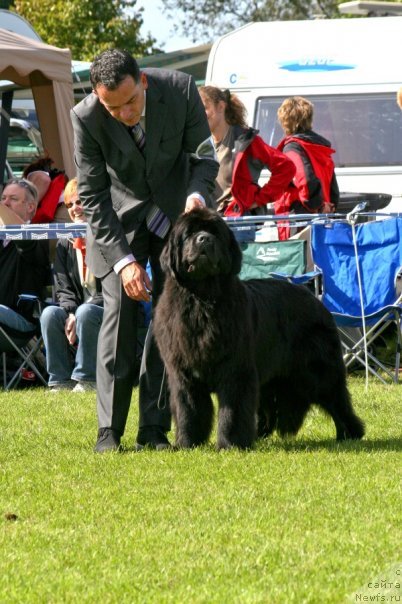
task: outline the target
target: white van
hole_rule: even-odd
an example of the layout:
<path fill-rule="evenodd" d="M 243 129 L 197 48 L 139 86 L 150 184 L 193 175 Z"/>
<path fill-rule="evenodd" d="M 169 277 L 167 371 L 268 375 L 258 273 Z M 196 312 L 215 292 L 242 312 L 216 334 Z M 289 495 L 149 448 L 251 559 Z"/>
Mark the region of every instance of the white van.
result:
<path fill-rule="evenodd" d="M 207 68 L 206 83 L 229 89 L 241 98 L 248 110 L 249 123 L 259 130 L 266 143 L 276 146 L 284 135 L 275 115 L 279 106 L 287 96 L 299 95 L 307 98 L 315 104 L 313 129 L 328 139 L 336 151 L 334 157 L 340 191 L 391 194 L 392 200 L 388 207 L 389 211 L 402 212 L 402 112 L 396 103 L 396 92 L 402 85 L 402 63 L 400 50 L 402 34 L 402 17 L 383 17 L 324 20 L 268 22 L 251 23 L 221 37 L 212 46 Z"/>

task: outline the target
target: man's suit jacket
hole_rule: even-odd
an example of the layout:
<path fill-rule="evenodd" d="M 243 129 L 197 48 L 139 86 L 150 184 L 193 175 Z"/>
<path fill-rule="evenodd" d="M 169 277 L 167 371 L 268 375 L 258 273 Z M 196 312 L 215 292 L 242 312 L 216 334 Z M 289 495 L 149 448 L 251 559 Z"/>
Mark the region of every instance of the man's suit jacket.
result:
<path fill-rule="evenodd" d="M 188 193 L 199 192 L 207 200 L 214 187 L 214 182 L 218 169 L 204 108 L 193 78 L 185 73 L 156 69 L 143 70 L 149 80 L 146 95 L 146 148 L 144 157 L 137 147 L 126 126 L 111 116 L 92 92 L 71 111 L 75 140 L 75 159 L 78 170 L 79 192 L 88 221 L 87 264 L 96 276 L 102 277 L 108 273 L 118 261 L 132 252 L 130 247 L 136 230 L 145 217 L 151 202 L 156 203 L 173 222 L 183 210 Z"/>

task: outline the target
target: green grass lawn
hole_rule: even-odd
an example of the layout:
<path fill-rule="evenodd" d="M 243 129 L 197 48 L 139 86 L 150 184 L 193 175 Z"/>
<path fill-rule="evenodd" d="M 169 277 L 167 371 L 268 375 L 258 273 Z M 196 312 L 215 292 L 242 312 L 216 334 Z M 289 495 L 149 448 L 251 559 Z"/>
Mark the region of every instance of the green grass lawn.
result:
<path fill-rule="evenodd" d="M 125 452 L 100 455 L 92 453 L 97 431 L 94 393 L 50 395 L 42 388 L 0 394 L 0 603 L 178 603 L 182 604 L 283 603 L 332 603 L 370 601 L 402 601 L 398 580 L 402 584 L 401 503 L 402 386 L 383 386 L 372 379 L 367 393 L 362 378 L 351 377 L 350 385 L 356 411 L 366 421 L 367 435 L 363 441 L 336 444 L 334 424 L 318 411 L 311 412 L 298 438 L 281 442 L 277 437 L 259 444 L 253 452 L 216 452 L 212 444 L 194 451 L 134 453 L 133 446 L 137 429 L 137 394 L 135 390 L 124 443 Z M 378 594 L 389 599 L 366 600 Z"/>

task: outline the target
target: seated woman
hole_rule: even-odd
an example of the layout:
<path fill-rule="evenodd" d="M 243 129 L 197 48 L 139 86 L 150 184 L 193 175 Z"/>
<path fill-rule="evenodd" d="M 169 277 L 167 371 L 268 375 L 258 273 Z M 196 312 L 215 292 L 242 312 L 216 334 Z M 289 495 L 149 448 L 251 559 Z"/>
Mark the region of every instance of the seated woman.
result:
<path fill-rule="evenodd" d="M 215 86 L 204 86 L 199 89 L 205 109 L 220 165 L 213 196 L 217 211 L 227 216 L 239 216 L 249 213 L 262 214 L 266 213 L 266 204 L 274 202 L 285 190 L 295 174 L 295 166 L 283 153 L 265 143 L 256 130 L 246 125 L 246 108 L 237 96 L 231 94 L 229 90 L 223 91 Z M 269 168 L 271 175 L 268 182 L 261 186 L 257 183 L 263 168 Z"/>
<path fill-rule="evenodd" d="M 78 238 L 74 240 L 60 239 L 57 243 L 54 267 L 55 276 L 56 296 L 59 306 L 49 306 L 44 309 L 40 318 L 42 333 L 46 350 L 47 371 L 49 375 L 49 386 L 54 393 L 62 389 L 68 389 L 78 392 L 96 389 L 96 356 L 98 336 L 103 316 L 103 300 L 101 292 L 101 282 L 88 271 L 85 261 L 85 240 Z M 77 178 L 67 183 L 64 193 L 64 203 L 73 222 L 86 222 L 77 191 Z"/>

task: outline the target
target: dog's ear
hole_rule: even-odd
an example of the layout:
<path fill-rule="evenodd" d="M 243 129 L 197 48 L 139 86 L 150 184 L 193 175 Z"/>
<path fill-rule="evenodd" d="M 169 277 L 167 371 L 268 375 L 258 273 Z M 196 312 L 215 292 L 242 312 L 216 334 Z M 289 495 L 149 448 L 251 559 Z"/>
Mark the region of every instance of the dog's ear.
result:
<path fill-rule="evenodd" d="M 165 245 L 160 256 L 160 261 L 162 269 L 165 273 L 169 273 L 174 278 L 176 278 L 179 272 L 180 268 L 180 256 L 182 247 L 180 237 L 176 237 L 176 230 L 174 226 L 168 237 Z"/>
<path fill-rule="evenodd" d="M 242 253 L 239 245 L 230 227 L 227 227 L 229 231 L 230 239 L 230 253 L 232 261 L 231 273 L 235 275 L 240 273 L 242 262 Z"/>

